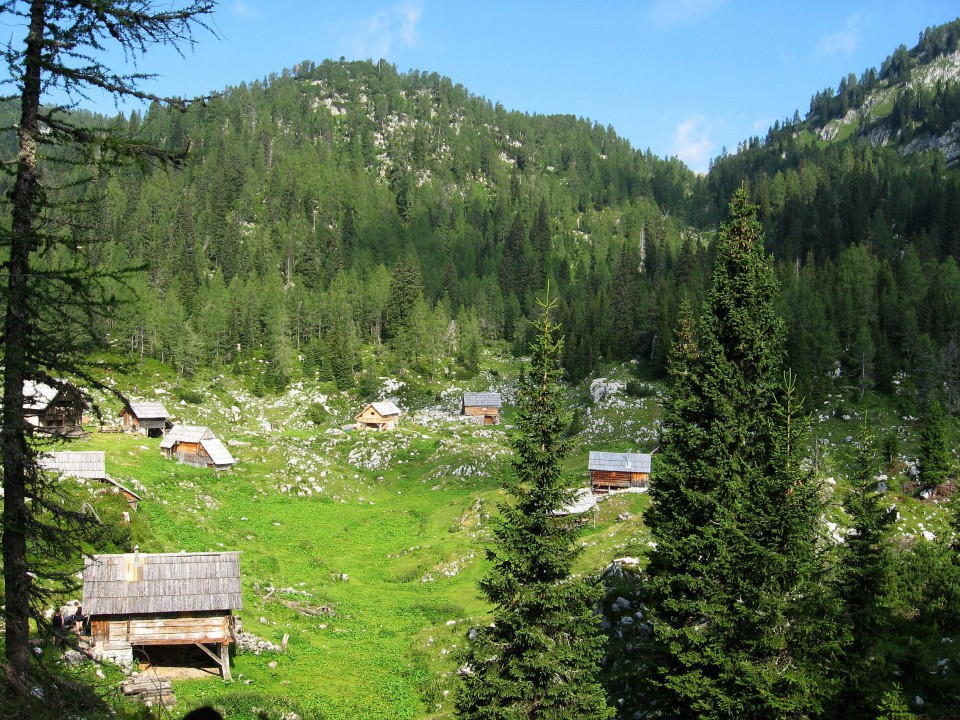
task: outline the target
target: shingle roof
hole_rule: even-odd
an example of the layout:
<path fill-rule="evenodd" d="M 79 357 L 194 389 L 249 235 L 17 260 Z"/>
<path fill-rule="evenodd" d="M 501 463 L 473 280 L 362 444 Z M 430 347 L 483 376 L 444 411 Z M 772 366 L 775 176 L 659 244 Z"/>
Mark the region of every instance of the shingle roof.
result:
<path fill-rule="evenodd" d="M 400 410 L 392 401 L 378 401 L 370 404 L 381 416 L 386 417 L 392 415 L 400 415 Z"/>
<path fill-rule="evenodd" d="M 176 425 L 169 431 L 161 442 L 160 449 L 168 449 L 173 447 L 178 442 L 200 443 L 202 440 L 215 438 L 212 432 L 208 427 L 202 426 Z"/>
<path fill-rule="evenodd" d="M 500 393 L 496 392 L 465 392 L 463 396 L 463 407 L 501 407 L 502 402 Z"/>
<path fill-rule="evenodd" d="M 220 440 L 215 438 L 204 438 L 199 442 L 216 466 L 231 465 L 236 462 L 232 455 Z"/>
<path fill-rule="evenodd" d="M 47 408 L 57 396 L 59 390 L 42 382 L 30 380 L 25 380 L 23 385 L 24 403 L 24 409 L 41 411 Z"/>
<path fill-rule="evenodd" d="M 87 559 L 84 570 L 83 607 L 87 615 L 100 615 L 231 610 L 242 608 L 239 565 L 239 552 L 97 555 Z"/>
<path fill-rule="evenodd" d="M 142 501 L 143 497 L 133 490 L 114 479 L 109 476 L 103 479 L 110 484 L 122 491 L 132 496 L 136 501 Z"/>
<path fill-rule="evenodd" d="M 651 472 L 652 459 L 650 454 L 628 453 L 622 453 L 591 451 L 589 455 L 588 470 L 624 472 L 647 473 Z"/>
<path fill-rule="evenodd" d="M 94 479 L 105 479 L 107 475 L 105 468 L 105 455 L 103 451 L 90 451 L 86 452 L 56 452 L 46 453 L 38 457 L 38 465 L 45 470 L 75 477 Z"/>
<path fill-rule="evenodd" d="M 148 402 L 130 402 L 127 406 L 135 417 L 141 420 L 148 419 L 165 419 L 170 416 L 163 404 L 159 402 Z"/>

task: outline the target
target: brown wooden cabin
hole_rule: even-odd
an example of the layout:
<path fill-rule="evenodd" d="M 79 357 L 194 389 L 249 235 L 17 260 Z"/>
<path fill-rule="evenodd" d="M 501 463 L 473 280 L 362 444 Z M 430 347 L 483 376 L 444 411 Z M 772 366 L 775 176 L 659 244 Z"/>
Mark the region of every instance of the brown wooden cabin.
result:
<path fill-rule="evenodd" d="M 463 395 L 461 414 L 472 417 L 479 424 L 490 425 L 499 424 L 502 402 L 500 393 L 494 392 L 468 392 Z"/>
<path fill-rule="evenodd" d="M 44 453 L 38 457 L 38 463 L 41 468 L 49 472 L 54 472 L 64 476 L 95 480 L 111 486 L 114 492 L 122 493 L 132 510 L 137 510 L 138 504 L 143 498 L 133 491 L 108 475 L 105 468 L 105 455 L 103 451 L 86 451 L 82 452 L 56 452 Z"/>
<path fill-rule="evenodd" d="M 591 478 L 591 486 L 594 492 L 606 492 L 612 490 L 647 487 L 652 463 L 651 455 L 635 453 L 622 453 L 590 451 L 588 466 Z"/>
<path fill-rule="evenodd" d="M 135 648 L 142 652 L 152 647 L 193 646 L 201 650 L 220 666 L 223 679 L 230 679 L 229 645 L 237 640 L 233 611 L 242 609 L 239 563 L 239 552 L 97 555 L 87 558 L 83 575 L 83 609 L 89 619 L 92 648 L 95 658 L 111 660 L 128 668 L 133 662 Z"/>
<path fill-rule="evenodd" d="M 167 458 L 176 458 L 179 463 L 199 467 L 219 470 L 228 469 L 237 463 L 230 452 L 208 427 L 179 425 L 173 427 L 164 438 L 160 445 L 160 449 Z"/>
<path fill-rule="evenodd" d="M 134 433 L 140 432 L 152 438 L 163 437 L 168 427 L 168 420 L 169 414 L 163 404 L 159 402 L 131 402 L 127 403 L 118 416 L 124 431 Z"/>
<path fill-rule="evenodd" d="M 381 401 L 371 403 L 364 408 L 363 411 L 355 417 L 358 429 L 373 429 L 382 431 L 393 429 L 399 419 L 400 411 L 394 403 L 389 401 Z"/>
<path fill-rule="evenodd" d="M 68 383 L 63 382 L 58 386 L 52 386 L 40 381 L 26 380 L 23 387 L 24 401 L 23 409 L 26 422 L 31 426 L 33 433 L 38 435 L 75 436 L 84 435 L 81 425 L 84 410 L 88 407 L 79 390 Z"/>

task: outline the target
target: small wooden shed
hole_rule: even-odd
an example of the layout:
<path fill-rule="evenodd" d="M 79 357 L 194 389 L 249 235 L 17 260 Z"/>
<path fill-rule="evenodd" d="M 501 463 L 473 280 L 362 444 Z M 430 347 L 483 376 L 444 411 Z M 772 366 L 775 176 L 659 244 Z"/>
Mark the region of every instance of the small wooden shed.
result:
<path fill-rule="evenodd" d="M 132 401 L 127 403 L 118 416 L 124 431 L 134 433 L 141 432 L 152 438 L 162 437 L 167 429 L 169 414 L 163 404 L 159 402 L 136 402 Z"/>
<path fill-rule="evenodd" d="M 638 488 L 646 488 L 648 483 L 652 462 L 651 455 L 635 453 L 622 453 L 590 451 L 588 467 L 590 472 L 592 489 L 596 492 L 604 492 L 617 489 Z"/>
<path fill-rule="evenodd" d="M 38 457 L 38 465 L 45 470 L 73 477 L 103 481 L 108 477 L 105 466 L 105 453 L 101 451 L 84 451 L 82 452 L 56 452 L 44 453 Z"/>
<path fill-rule="evenodd" d="M 103 451 L 84 451 L 82 452 L 56 452 L 44 453 L 38 457 L 38 463 L 41 468 L 49 472 L 54 472 L 64 476 L 93 480 L 112 486 L 114 492 L 122 493 L 132 510 L 136 510 L 139 503 L 143 498 L 134 491 L 108 475 L 105 466 L 105 455 Z"/>
<path fill-rule="evenodd" d="M 94 656 L 128 666 L 133 663 L 134 648 L 177 645 L 196 646 L 220 666 L 223 679 L 230 679 L 229 645 L 237 640 L 233 611 L 242 609 L 239 562 L 239 552 L 97 555 L 87 558 L 83 575 L 83 609 L 89 620 Z"/>
<path fill-rule="evenodd" d="M 491 425 L 500 423 L 500 409 L 502 405 L 501 395 L 497 392 L 465 392 L 463 396 L 461 414 L 472 417 L 477 424 Z"/>
<path fill-rule="evenodd" d="M 399 419 L 400 411 L 394 403 L 390 401 L 380 401 L 371 403 L 364 408 L 363 411 L 356 416 L 356 421 L 358 428 L 366 428 L 380 430 L 380 431 L 393 429 Z"/>
<path fill-rule="evenodd" d="M 179 463 L 199 467 L 220 470 L 228 469 L 236 463 L 230 452 L 208 427 L 183 425 L 176 425 L 167 434 L 159 446 L 165 457 L 177 459 Z"/>
<path fill-rule="evenodd" d="M 40 381 L 26 380 L 23 387 L 24 401 L 23 409 L 26 422 L 31 426 L 34 433 L 40 435 L 78 436 L 84 434 L 81 426 L 84 410 L 88 407 L 79 390 L 65 381 L 56 387 Z"/>

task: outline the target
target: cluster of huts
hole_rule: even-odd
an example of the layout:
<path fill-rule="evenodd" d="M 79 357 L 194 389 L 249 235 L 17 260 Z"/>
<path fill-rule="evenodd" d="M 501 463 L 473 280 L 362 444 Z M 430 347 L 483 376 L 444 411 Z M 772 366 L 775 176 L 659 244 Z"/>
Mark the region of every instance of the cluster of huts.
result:
<path fill-rule="evenodd" d="M 138 660 L 150 661 L 172 649 L 195 648 L 217 664 L 225 680 L 230 678 L 229 645 L 237 640 L 234 611 L 242 608 L 238 552 L 153 554 L 135 554 L 95 555 L 86 559 L 83 577 L 83 605 L 90 649 L 96 658 L 113 660 L 128 667 Z M 162 402 L 127 402 L 117 417 L 121 430 L 161 439 L 161 453 L 184 464 L 220 470 L 231 467 L 236 462 L 222 442 L 206 427 L 173 424 Z M 24 386 L 24 411 L 33 434 L 57 437 L 77 437 L 82 435 L 83 414 L 88 407 L 81 392 L 68 383 L 27 382 Z M 108 491 L 122 493 L 132 510 L 136 510 L 143 497 L 107 474 L 104 451 L 48 452 L 38 457 L 38 465 L 47 472 L 103 483 Z"/>
<path fill-rule="evenodd" d="M 234 611 L 242 609 L 238 552 L 151 554 L 135 552 L 131 554 L 96 555 L 87 559 L 83 575 L 83 605 L 88 619 L 89 639 L 94 655 L 128 666 L 140 659 L 148 660 L 168 648 L 194 647 L 215 662 L 225 679 L 230 679 L 229 645 L 236 640 L 237 626 Z M 161 439 L 160 448 L 164 455 L 187 465 L 221 470 L 231 467 L 236 461 L 208 427 L 173 424 L 162 402 L 127 402 L 118 417 L 122 430 Z M 589 456 L 590 488 L 582 488 L 562 514 L 579 513 L 596 505 L 596 495 L 617 490 L 646 487 L 651 469 L 651 455 L 592 451 Z M 53 435 L 78 435 L 86 405 L 80 392 L 66 384 L 55 388 L 39 382 L 24 387 L 28 420 L 38 433 Z M 134 511 L 142 497 L 107 474 L 103 452 L 50 452 L 41 457 L 40 464 L 48 471 L 102 482 L 124 495 Z M 502 399 L 497 392 L 468 392 L 463 394 L 459 413 L 467 421 L 483 425 L 500 424 Z M 378 401 L 367 404 L 354 420 L 356 429 L 392 430 L 400 419 L 400 410 L 392 401 Z"/>

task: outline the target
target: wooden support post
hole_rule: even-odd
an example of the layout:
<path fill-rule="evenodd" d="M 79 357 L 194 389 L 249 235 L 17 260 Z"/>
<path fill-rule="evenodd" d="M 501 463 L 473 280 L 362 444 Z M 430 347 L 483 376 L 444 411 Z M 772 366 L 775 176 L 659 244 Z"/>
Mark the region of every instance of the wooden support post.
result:
<path fill-rule="evenodd" d="M 220 666 L 221 670 L 221 674 L 224 680 L 232 680 L 229 665 L 229 643 L 222 643 L 220 647 L 220 653 L 219 657 L 205 646 L 203 643 L 195 642 L 194 644 L 204 652 Z"/>
<path fill-rule="evenodd" d="M 230 670 L 229 651 L 229 643 L 222 643 L 220 651 L 221 659 L 222 676 L 225 681 L 232 679 Z"/>

